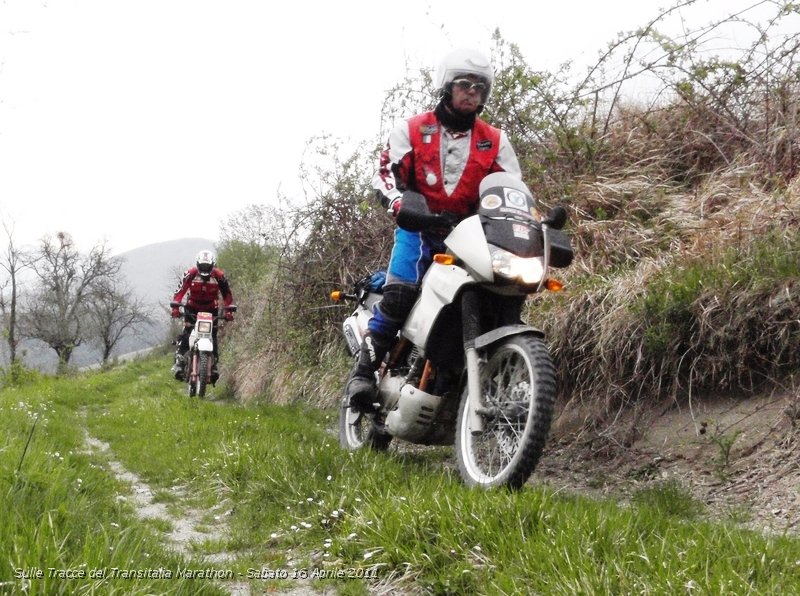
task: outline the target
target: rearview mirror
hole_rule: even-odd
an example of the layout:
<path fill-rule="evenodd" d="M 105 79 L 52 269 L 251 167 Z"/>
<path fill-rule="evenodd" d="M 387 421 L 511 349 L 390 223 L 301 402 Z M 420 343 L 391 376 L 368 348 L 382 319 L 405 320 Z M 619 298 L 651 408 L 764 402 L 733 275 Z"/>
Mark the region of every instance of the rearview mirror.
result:
<path fill-rule="evenodd" d="M 564 227 L 568 219 L 568 214 L 566 210 L 563 206 L 557 206 L 549 211 L 548 217 L 543 220 L 542 223 L 559 230 Z"/>

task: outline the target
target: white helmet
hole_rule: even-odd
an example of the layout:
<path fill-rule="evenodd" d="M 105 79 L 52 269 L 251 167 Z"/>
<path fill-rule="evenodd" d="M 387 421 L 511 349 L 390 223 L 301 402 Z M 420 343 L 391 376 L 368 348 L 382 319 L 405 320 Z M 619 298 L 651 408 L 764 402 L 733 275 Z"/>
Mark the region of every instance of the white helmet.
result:
<path fill-rule="evenodd" d="M 209 250 L 201 250 L 196 257 L 196 266 L 202 278 L 206 279 L 209 278 L 212 271 L 216 263 L 214 254 Z"/>
<path fill-rule="evenodd" d="M 483 54 L 478 51 L 467 48 L 461 48 L 451 52 L 441 61 L 434 74 L 433 82 L 441 97 L 450 92 L 449 86 L 458 76 L 471 75 L 478 76 L 485 80 L 487 88 L 482 98 L 483 103 L 487 102 L 494 80 L 494 73 L 489 59 Z"/>

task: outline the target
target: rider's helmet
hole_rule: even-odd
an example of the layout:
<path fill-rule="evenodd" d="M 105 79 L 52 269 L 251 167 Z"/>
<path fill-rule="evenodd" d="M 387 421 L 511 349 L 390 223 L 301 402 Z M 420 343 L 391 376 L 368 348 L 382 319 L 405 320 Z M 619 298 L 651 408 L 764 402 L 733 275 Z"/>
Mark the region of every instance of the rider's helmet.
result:
<path fill-rule="evenodd" d="M 201 277 L 205 280 L 209 279 L 212 271 L 216 263 L 214 254 L 209 250 L 201 250 L 196 257 L 196 266 Z"/>
<path fill-rule="evenodd" d="M 494 73 L 489 59 L 479 51 L 467 48 L 455 49 L 445 56 L 434 73 L 433 83 L 438 91 L 440 97 L 447 97 L 451 94 L 453 81 L 460 76 L 471 75 L 480 77 L 486 85 L 482 98 L 482 103 L 486 103 L 494 82 Z"/>

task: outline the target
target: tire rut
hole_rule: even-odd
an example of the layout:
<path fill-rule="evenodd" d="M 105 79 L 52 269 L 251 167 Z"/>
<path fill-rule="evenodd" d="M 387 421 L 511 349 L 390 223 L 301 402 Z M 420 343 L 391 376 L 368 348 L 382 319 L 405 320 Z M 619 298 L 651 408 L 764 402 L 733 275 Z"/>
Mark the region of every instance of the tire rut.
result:
<path fill-rule="evenodd" d="M 165 503 L 157 502 L 155 491 L 135 473 L 127 469 L 114 457 L 110 444 L 91 436 L 84 428 L 84 440 L 85 452 L 91 455 L 102 455 L 106 459 L 108 468 L 118 480 L 130 486 L 130 495 L 118 495 L 118 499 L 128 501 L 133 505 L 136 516 L 141 520 L 161 520 L 170 523 L 171 530 L 164 533 L 168 548 L 187 558 L 200 559 L 206 564 L 221 564 L 235 559 L 235 555 L 223 551 L 209 555 L 199 555 L 192 550 L 192 544 L 224 538 L 228 528 L 224 521 L 224 517 L 228 512 L 213 516 L 218 523 L 211 525 L 202 520 L 208 511 L 192 508 L 184 508 L 180 517 L 172 515 Z M 227 582 L 218 584 L 233 596 L 249 596 L 251 592 L 249 583 L 237 581 Z M 179 500 L 184 498 L 184 489 L 177 485 L 170 490 Z M 202 525 L 203 531 L 197 530 Z"/>

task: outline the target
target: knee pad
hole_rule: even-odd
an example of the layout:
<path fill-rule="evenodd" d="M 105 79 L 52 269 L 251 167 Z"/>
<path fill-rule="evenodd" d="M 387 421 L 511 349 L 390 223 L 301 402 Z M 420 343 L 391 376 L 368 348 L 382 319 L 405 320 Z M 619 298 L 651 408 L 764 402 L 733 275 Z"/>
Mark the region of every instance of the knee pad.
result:
<path fill-rule="evenodd" d="M 416 300 L 418 293 L 418 288 L 415 284 L 395 283 L 389 283 L 383 286 L 383 297 L 376 307 L 375 314 L 368 325 L 372 332 L 387 337 L 394 338 L 410 312 Z"/>
<path fill-rule="evenodd" d="M 377 307 L 384 317 L 391 320 L 403 322 L 408 315 L 416 300 L 418 293 L 418 288 L 416 285 L 401 283 L 389 283 L 384 286 L 383 291 L 383 297 Z"/>

